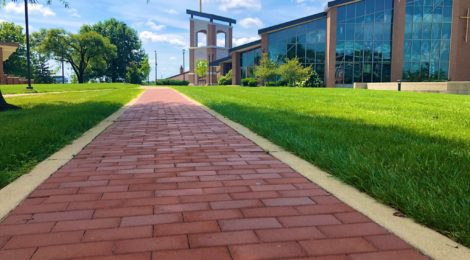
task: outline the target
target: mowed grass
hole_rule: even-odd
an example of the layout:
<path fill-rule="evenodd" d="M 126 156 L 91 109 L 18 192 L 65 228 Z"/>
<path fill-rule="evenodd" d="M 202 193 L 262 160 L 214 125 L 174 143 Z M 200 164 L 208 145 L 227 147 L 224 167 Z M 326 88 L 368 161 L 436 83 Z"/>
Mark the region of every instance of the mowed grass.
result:
<path fill-rule="evenodd" d="M 79 93 L 75 92 L 6 98 L 7 102 L 22 107 L 20 111 L 9 111 L 0 113 L 0 189 L 20 176 L 30 171 L 34 166 L 65 146 L 117 110 L 140 93 L 140 89 L 120 89 L 118 90 L 109 90 L 85 92 Z"/>
<path fill-rule="evenodd" d="M 28 90 L 26 85 L 1 85 L 0 89 L 3 94 L 22 94 L 39 93 L 62 92 L 66 92 L 89 91 L 94 90 L 117 89 L 127 89 L 140 87 L 137 85 L 121 83 L 91 83 L 89 84 L 33 84 L 33 90 Z"/>
<path fill-rule="evenodd" d="M 329 172 L 343 181 L 395 208 L 418 221 L 470 247 L 470 96 L 395 92 L 377 92 L 364 90 L 336 89 L 245 88 L 231 87 L 177 87 L 176 89 L 192 97 L 229 118 L 246 126 L 255 132 Z"/>

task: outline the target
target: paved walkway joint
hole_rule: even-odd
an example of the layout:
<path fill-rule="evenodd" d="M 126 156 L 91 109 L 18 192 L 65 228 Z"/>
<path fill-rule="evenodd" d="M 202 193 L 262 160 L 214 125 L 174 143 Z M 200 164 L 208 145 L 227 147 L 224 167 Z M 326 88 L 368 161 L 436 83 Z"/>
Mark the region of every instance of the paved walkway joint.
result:
<path fill-rule="evenodd" d="M 262 149 L 171 89 L 156 89 L 146 91 L 136 104 L 131 107 L 110 127 L 67 164 L 40 186 L 0 224 L 0 259 L 131 259 L 135 260 L 180 259 L 363 259 L 427 259 L 422 254 L 386 230 L 325 191 L 270 155 L 265 153 Z"/>

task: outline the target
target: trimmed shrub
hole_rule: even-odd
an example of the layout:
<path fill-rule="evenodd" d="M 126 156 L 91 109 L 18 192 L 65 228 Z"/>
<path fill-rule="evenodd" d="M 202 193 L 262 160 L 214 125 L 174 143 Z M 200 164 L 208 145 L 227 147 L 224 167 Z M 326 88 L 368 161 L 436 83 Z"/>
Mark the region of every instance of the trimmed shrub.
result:
<path fill-rule="evenodd" d="M 254 78 L 245 78 L 241 80 L 242 86 L 257 87 L 258 85 L 258 81 Z"/>
<path fill-rule="evenodd" d="M 285 81 L 281 80 L 277 81 L 268 82 L 267 81 L 266 86 L 275 87 L 279 87 L 286 86 L 289 84 Z"/>
<path fill-rule="evenodd" d="M 316 71 L 312 71 L 309 76 L 305 80 L 301 81 L 296 84 L 297 87 L 308 88 L 317 88 L 324 87 L 324 84 L 320 77 Z"/>
<path fill-rule="evenodd" d="M 230 70 L 226 75 L 221 77 L 218 81 L 218 85 L 232 85 L 232 70 Z"/>
<path fill-rule="evenodd" d="M 189 81 L 180 80 L 166 79 L 162 79 L 157 81 L 156 81 L 155 85 L 162 86 L 162 85 L 175 86 L 187 86 L 189 85 Z"/>

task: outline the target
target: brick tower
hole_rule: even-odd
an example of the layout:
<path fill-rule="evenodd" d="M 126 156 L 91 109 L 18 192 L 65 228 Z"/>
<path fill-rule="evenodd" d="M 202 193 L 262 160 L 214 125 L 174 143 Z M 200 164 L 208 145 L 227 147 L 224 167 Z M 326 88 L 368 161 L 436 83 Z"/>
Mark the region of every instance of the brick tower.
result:
<path fill-rule="evenodd" d="M 189 80 L 191 84 L 198 85 L 202 85 L 206 84 L 211 85 L 217 84 L 217 73 L 214 67 L 209 67 L 208 75 L 204 78 L 198 78 L 195 72 L 197 62 L 201 60 L 206 60 L 210 63 L 218 59 L 228 56 L 230 47 L 232 49 L 233 29 L 232 25 L 236 24 L 236 20 L 212 14 L 194 11 L 192 10 L 187 10 L 187 14 L 190 15 L 190 46 L 189 55 L 190 63 Z"/>

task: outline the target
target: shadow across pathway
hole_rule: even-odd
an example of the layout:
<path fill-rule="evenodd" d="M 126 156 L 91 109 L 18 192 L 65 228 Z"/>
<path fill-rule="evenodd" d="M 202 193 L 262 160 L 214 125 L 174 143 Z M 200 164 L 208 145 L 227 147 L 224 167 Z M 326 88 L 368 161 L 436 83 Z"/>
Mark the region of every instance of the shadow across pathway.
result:
<path fill-rule="evenodd" d="M 342 202 L 265 152 L 259 147 L 171 89 L 147 90 L 137 103 L 128 109 L 123 116 L 89 145 L 71 161 L 40 186 L 0 224 L 0 259 L 150 259 L 295 259 L 410 259 L 426 259 L 423 255 L 389 232 Z"/>

